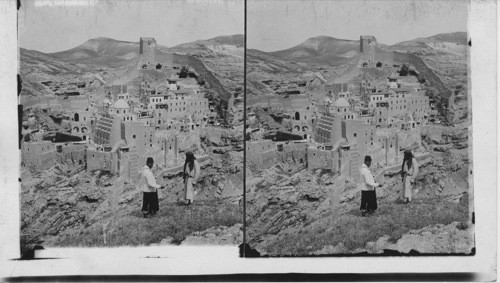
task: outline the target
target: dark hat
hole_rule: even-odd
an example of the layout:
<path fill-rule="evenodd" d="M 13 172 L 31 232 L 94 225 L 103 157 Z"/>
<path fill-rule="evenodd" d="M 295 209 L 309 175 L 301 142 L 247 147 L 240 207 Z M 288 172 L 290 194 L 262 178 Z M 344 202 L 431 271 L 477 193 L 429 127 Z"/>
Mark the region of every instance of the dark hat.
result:
<path fill-rule="evenodd" d="M 193 153 L 194 152 L 188 151 L 184 154 L 186 155 L 186 159 L 189 160 L 195 160 L 196 158 Z"/>

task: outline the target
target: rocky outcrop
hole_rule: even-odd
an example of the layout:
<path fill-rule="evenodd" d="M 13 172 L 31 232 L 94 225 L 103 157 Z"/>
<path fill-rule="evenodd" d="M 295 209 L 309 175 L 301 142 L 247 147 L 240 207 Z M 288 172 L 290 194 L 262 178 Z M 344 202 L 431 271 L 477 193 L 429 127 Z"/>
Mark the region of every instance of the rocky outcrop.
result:
<path fill-rule="evenodd" d="M 34 172 L 22 167 L 22 188 L 21 192 L 22 218 L 21 232 L 28 238 L 28 242 L 38 239 L 49 245 L 57 245 L 60 237 L 68 237 L 66 231 L 78 231 L 98 224 L 111 218 L 118 218 L 139 209 L 142 201 L 142 194 L 137 185 L 110 174 L 102 171 L 88 172 L 78 165 L 60 163 L 42 172 Z M 208 162 L 202 168 L 199 180 L 195 187 L 195 201 L 205 201 L 220 200 L 237 205 L 242 199 L 242 179 L 243 169 L 242 152 L 231 151 L 223 154 L 211 154 L 207 157 Z M 184 188 L 181 173 L 156 180 L 161 184 L 165 185 L 165 189 L 159 191 L 160 202 L 169 204 L 176 203 L 184 198 Z"/>
<path fill-rule="evenodd" d="M 73 227 L 83 227 L 90 223 L 90 216 L 96 208 L 104 199 L 104 192 L 100 190 L 96 184 L 102 182 L 98 171 L 93 175 L 81 170 L 84 168 L 70 166 L 62 164 L 59 164 L 33 176 L 31 172 L 23 168 L 22 173 L 23 183 L 22 181 L 21 199 L 23 208 L 21 218 L 21 229 L 24 234 L 40 236 L 47 235 L 55 236 L 65 229 Z"/>
<path fill-rule="evenodd" d="M 359 210 L 360 192 L 356 182 L 328 171 L 320 170 L 313 171 L 303 170 L 295 171 L 300 165 L 291 163 L 279 163 L 265 171 L 247 171 L 247 219 L 248 223 L 247 236 L 251 247 L 257 249 L 261 254 L 282 255 L 279 248 L 271 248 L 284 239 L 294 239 L 289 245 L 285 244 L 286 254 L 294 255 L 294 250 L 300 254 L 309 254 L 313 255 L 326 254 L 378 252 L 391 248 L 382 245 L 384 239 L 352 248 L 352 244 L 338 243 L 334 245 L 327 244 L 316 250 L 317 243 L 309 244 L 309 240 L 301 240 L 301 234 L 315 229 L 319 231 L 317 235 L 321 239 L 321 233 L 329 233 L 329 219 L 343 216 L 344 221 L 356 221 L 356 217 L 360 217 Z M 414 201 L 422 201 L 440 198 L 433 203 L 438 206 L 442 203 L 457 203 L 448 208 L 459 209 L 468 207 L 468 169 L 465 156 L 455 152 L 442 154 L 431 154 L 420 166 L 420 171 L 413 191 Z M 406 254 L 411 250 L 423 253 L 449 253 L 462 252 L 467 246 L 470 252 L 471 245 L 466 246 L 463 232 L 459 229 L 455 236 L 446 238 L 443 235 L 451 231 L 453 225 L 442 228 L 438 222 L 436 227 L 443 230 L 435 231 L 437 236 L 431 239 L 429 244 L 424 244 L 426 233 L 417 237 L 414 232 L 408 232 L 408 236 L 401 237 L 400 246 L 393 249 Z M 391 171 L 379 177 L 384 186 L 377 189 L 377 198 L 380 206 L 398 205 L 398 200 L 401 196 L 402 180 L 396 169 L 395 173 Z M 458 242 L 458 246 L 445 249 L 440 247 L 447 241 Z M 451 217 L 452 221 L 460 217 Z M 391 242 L 387 239 L 387 245 Z M 403 209 L 394 207 L 397 210 Z"/>
<path fill-rule="evenodd" d="M 352 254 L 366 253 L 371 254 L 392 254 L 396 252 L 405 254 L 417 252 L 421 254 L 472 254 L 474 245 L 474 226 L 465 224 L 458 222 L 454 222 L 448 225 L 439 224 L 430 226 L 417 230 L 410 231 L 394 243 L 387 234 L 376 241 L 366 243 L 366 247 L 353 250 L 348 250 L 342 242 L 334 246 L 330 245 L 326 245 L 320 250 L 311 252 L 310 255 Z"/>

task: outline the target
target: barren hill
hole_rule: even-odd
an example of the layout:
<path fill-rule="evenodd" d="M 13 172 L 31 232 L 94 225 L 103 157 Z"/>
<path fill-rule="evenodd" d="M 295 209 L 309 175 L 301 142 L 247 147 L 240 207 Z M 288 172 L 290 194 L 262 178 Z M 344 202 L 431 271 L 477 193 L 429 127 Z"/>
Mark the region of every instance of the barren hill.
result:
<path fill-rule="evenodd" d="M 327 36 L 320 36 L 311 38 L 298 45 L 288 49 L 269 53 L 273 55 L 286 60 L 313 63 L 318 63 L 339 65 L 348 62 L 350 58 L 357 56 L 359 53 L 359 40 L 351 40 L 339 39 Z"/>
<path fill-rule="evenodd" d="M 73 79 L 86 73 L 100 74 L 111 81 L 118 81 L 118 78 L 128 79 L 137 73 L 133 71 L 137 63 L 139 52 L 139 42 L 128 42 L 102 37 L 91 39 L 80 45 L 69 50 L 52 53 L 44 53 L 36 51 L 21 49 L 20 54 L 21 70 L 21 77 L 23 81 L 23 94 L 37 96 L 52 95 L 42 85 L 32 85 L 44 81 L 65 81 L 69 79 Z M 220 92 L 222 96 L 228 99 L 228 91 L 233 91 L 242 85 L 243 79 L 243 35 L 229 35 L 183 44 L 170 48 L 158 44 L 158 54 L 157 59 L 163 64 L 165 60 L 171 63 L 196 65 L 201 73 L 208 71 L 214 74 L 218 78 L 211 80 L 210 73 L 205 76 L 209 83 Z M 203 62 L 203 66 L 197 60 L 181 60 L 183 55 L 196 57 Z M 178 60 L 172 59 L 173 53 L 180 53 L 174 57 Z"/>
<path fill-rule="evenodd" d="M 238 34 L 234 35 L 222 36 L 204 40 L 198 40 L 193 42 L 181 44 L 173 47 L 167 48 L 161 48 L 161 52 L 173 52 L 196 56 L 199 57 L 206 57 L 208 58 L 222 56 L 234 56 L 241 57 L 243 56 L 244 38 L 243 34 Z"/>
<path fill-rule="evenodd" d="M 93 71 L 93 68 L 85 64 L 67 62 L 51 55 L 36 51 L 20 48 L 20 55 L 21 61 L 20 70 L 20 74 L 31 81 L 36 81 L 45 80 L 52 76 L 56 76 L 75 75 L 80 73 Z"/>
<path fill-rule="evenodd" d="M 233 45 L 239 47 L 243 47 L 244 43 L 244 35 L 242 34 L 234 34 L 236 35 L 220 36 L 214 38 L 203 40 L 198 40 L 190 43 L 186 43 L 182 44 L 172 47 L 172 49 L 177 48 L 186 48 L 198 46 L 209 45 Z"/>
<path fill-rule="evenodd" d="M 104 37 L 98 37 L 100 38 L 91 39 L 76 47 L 69 50 L 48 54 L 59 59 L 76 62 L 89 63 L 115 63 L 131 59 L 138 57 L 139 46 L 139 42 L 133 42 L 121 41 Z"/>
<path fill-rule="evenodd" d="M 430 37 L 413 39 L 413 40 L 401 42 L 387 47 L 386 50 L 392 51 L 409 52 L 425 54 L 426 53 L 440 53 L 465 54 L 467 45 L 467 32 L 456 32 L 454 33 L 448 33 L 438 34 Z"/>

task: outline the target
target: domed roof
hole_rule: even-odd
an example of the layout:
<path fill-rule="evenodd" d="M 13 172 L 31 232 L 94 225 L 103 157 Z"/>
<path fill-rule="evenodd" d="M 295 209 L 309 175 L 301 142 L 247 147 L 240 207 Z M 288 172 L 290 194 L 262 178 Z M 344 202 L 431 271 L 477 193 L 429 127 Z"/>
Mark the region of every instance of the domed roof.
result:
<path fill-rule="evenodd" d="M 110 102 L 109 99 L 105 98 L 107 99 L 104 99 L 103 103 L 106 104 L 108 104 L 109 106 Z"/>
<path fill-rule="evenodd" d="M 129 107 L 128 103 L 123 99 L 119 99 L 114 103 L 113 107 L 116 109 L 128 109 Z"/>
<path fill-rule="evenodd" d="M 344 98 L 340 98 L 336 100 L 335 105 L 337 107 L 350 107 L 350 105 L 348 101 L 346 101 L 348 100 Z"/>
<path fill-rule="evenodd" d="M 329 97 L 325 97 L 324 100 L 325 103 L 331 103 L 331 101 Z"/>

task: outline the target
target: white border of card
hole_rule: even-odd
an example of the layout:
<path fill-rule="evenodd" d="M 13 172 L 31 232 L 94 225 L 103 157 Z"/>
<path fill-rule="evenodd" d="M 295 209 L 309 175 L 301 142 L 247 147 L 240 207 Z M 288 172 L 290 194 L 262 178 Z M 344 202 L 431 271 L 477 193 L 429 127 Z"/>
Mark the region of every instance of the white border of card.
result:
<path fill-rule="evenodd" d="M 497 136 L 498 111 L 496 102 L 497 64 L 497 3 L 493 0 L 472 0 L 469 12 L 469 36 L 472 40 L 470 67 L 471 72 L 473 145 L 475 228 L 476 255 L 470 256 L 388 257 L 261 258 L 255 259 L 239 258 L 237 247 L 176 247 L 110 248 L 106 249 L 88 248 L 48 249 L 37 255 L 55 259 L 23 261 L 13 260 L 19 258 L 19 193 L 18 189 L 19 163 L 17 120 L 17 87 L 16 76 L 18 72 L 16 1 L 0 1 L 0 86 L 2 98 L 0 105 L 0 168 L 0 277 L 82 275 L 127 275 L 231 274 L 238 273 L 413 273 L 472 272 L 480 276 L 478 280 L 490 281 L 496 279 L 497 261 L 497 204 L 496 193 L 498 173 L 496 160 L 498 151 Z"/>

